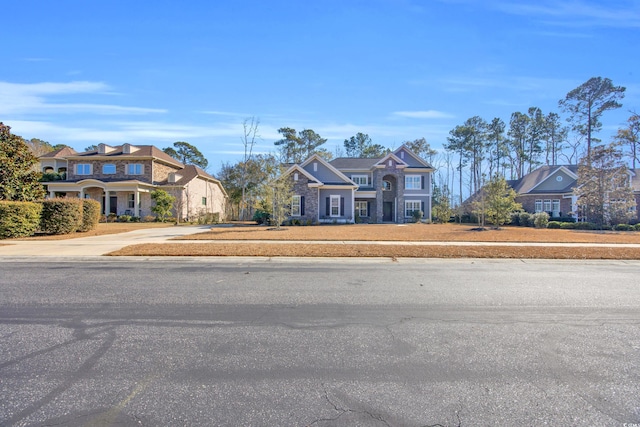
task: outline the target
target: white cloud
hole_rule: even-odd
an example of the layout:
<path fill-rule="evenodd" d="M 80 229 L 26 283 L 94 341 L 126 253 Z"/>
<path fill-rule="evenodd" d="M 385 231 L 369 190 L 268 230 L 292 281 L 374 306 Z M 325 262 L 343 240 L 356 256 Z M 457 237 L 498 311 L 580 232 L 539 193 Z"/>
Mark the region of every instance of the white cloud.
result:
<path fill-rule="evenodd" d="M 52 113 L 67 114 L 85 113 L 103 115 L 163 113 L 168 111 L 163 109 L 123 106 L 109 104 L 89 103 L 51 102 L 49 98 L 57 96 L 82 95 L 113 95 L 109 86 L 101 82 L 77 81 L 65 83 L 45 82 L 28 84 L 4 82 L 0 82 L 0 115 L 7 116 L 11 115 Z"/>
<path fill-rule="evenodd" d="M 430 119 L 455 118 L 455 116 L 447 113 L 434 110 L 425 110 L 423 111 L 399 111 L 391 113 L 395 116 L 403 117 L 407 118 Z"/>

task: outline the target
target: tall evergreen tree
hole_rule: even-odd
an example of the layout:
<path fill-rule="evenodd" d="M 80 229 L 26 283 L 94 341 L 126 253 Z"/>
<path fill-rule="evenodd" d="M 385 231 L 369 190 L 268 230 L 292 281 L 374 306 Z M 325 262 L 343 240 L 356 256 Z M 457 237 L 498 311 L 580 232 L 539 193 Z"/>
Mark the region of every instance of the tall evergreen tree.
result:
<path fill-rule="evenodd" d="M 593 77 L 578 87 L 570 91 L 565 98 L 559 101 L 559 105 L 563 110 L 569 114 L 568 121 L 572 124 L 573 130 L 585 137 L 587 145 L 586 150 L 586 161 L 590 160 L 592 143 L 600 141 L 593 137 L 593 134 L 599 131 L 602 126 L 600 119 L 604 112 L 610 110 L 619 108 L 623 105 L 617 101 L 624 98 L 625 87 L 619 86 L 614 86 L 611 80 L 607 78 L 597 77 Z"/>

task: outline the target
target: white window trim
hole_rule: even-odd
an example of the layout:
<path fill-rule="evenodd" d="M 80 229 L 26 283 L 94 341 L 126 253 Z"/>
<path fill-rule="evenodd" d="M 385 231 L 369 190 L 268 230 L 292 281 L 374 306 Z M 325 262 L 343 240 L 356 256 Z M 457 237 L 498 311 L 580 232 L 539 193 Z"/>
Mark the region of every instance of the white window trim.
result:
<path fill-rule="evenodd" d="M 352 175 L 351 178 L 351 180 L 355 183 L 360 186 L 364 186 L 368 185 L 369 180 L 368 175 Z M 364 183 L 358 181 L 362 181 L 363 179 Z"/>
<path fill-rule="evenodd" d="M 143 175 L 144 173 L 144 164 L 140 163 L 129 163 L 131 164 L 127 164 L 127 175 Z M 135 168 L 136 170 L 138 165 L 140 168 L 140 172 L 136 174 Z M 132 169 L 133 167 L 133 171 L 132 173 Z"/>
<path fill-rule="evenodd" d="M 421 175 L 405 175 L 405 190 L 421 190 L 422 188 L 422 179 Z M 417 184 L 417 187 L 414 186 Z"/>
<path fill-rule="evenodd" d="M 340 195 L 330 195 L 330 217 L 339 217 L 340 215 L 340 199 L 341 199 Z M 335 215 L 333 212 L 333 208 L 336 207 L 337 212 Z M 334 204 L 334 199 L 336 202 L 335 207 Z"/>
<path fill-rule="evenodd" d="M 405 218 L 409 218 L 413 216 L 413 211 L 420 210 L 421 210 L 422 204 L 421 205 L 421 200 L 405 200 L 404 212 Z M 411 208 L 409 212 L 408 206 L 411 204 L 412 206 L 412 210 Z M 415 208 L 415 204 L 417 204 L 417 209 Z"/>
<path fill-rule="evenodd" d="M 129 193 L 127 197 L 127 203 L 128 209 L 135 209 L 135 193 Z"/>
<path fill-rule="evenodd" d="M 355 212 L 361 217 L 368 217 L 368 213 L 367 211 L 368 206 L 368 202 L 366 201 L 355 201 Z M 361 212 L 364 211 L 364 214 Z M 360 206 L 364 206 L 363 208 Z"/>
<path fill-rule="evenodd" d="M 294 195 L 292 196 L 291 209 L 291 216 L 293 216 L 297 217 L 301 216 L 301 196 L 299 195 Z"/>
<path fill-rule="evenodd" d="M 534 209 L 535 213 L 538 213 L 543 211 L 543 200 L 541 199 L 535 199 Z"/>
<path fill-rule="evenodd" d="M 80 164 L 76 164 L 76 175 L 91 175 L 92 173 L 92 164 L 88 163 L 78 163 Z M 84 170 L 84 166 L 88 166 L 88 172 L 85 173 Z M 80 172 L 80 168 L 82 165 L 83 172 Z"/>

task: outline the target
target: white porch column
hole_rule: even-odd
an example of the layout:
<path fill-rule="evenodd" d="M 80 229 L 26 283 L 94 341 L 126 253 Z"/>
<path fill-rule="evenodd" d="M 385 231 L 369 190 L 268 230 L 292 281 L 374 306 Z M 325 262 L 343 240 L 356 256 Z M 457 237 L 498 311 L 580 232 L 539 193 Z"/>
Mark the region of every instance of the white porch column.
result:
<path fill-rule="evenodd" d="M 82 188 L 81 190 L 80 188 L 79 194 L 79 198 L 82 199 L 84 198 L 84 188 Z"/>
<path fill-rule="evenodd" d="M 49 191 L 49 198 L 55 198 L 55 192 L 53 191 Z"/>
<path fill-rule="evenodd" d="M 141 215 L 140 196 L 140 192 L 137 187 L 134 193 L 135 206 L 134 211 L 134 215 L 141 219 Z"/>
<path fill-rule="evenodd" d="M 104 200 L 105 198 L 104 207 L 104 212 L 105 216 L 108 216 L 110 212 L 110 198 L 109 191 L 105 190 L 104 193 Z"/>

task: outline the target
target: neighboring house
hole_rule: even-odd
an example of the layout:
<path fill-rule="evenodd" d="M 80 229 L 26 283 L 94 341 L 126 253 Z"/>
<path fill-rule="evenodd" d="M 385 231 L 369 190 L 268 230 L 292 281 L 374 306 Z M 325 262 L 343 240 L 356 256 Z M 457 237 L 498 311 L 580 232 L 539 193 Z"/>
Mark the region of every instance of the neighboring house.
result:
<path fill-rule="evenodd" d="M 103 214 L 129 215 L 140 217 L 152 215 L 151 191 L 162 189 L 175 197 L 174 210 L 175 215 L 183 219 L 194 219 L 201 215 L 218 213 L 220 219 L 224 219 L 227 200 L 227 194 L 219 181 L 196 166 L 185 165 L 153 146 L 124 144 L 120 146 L 111 146 L 99 143 L 97 150 L 79 153 L 67 148 L 40 156 L 41 172 L 66 172 L 66 177 L 62 180 L 44 182 L 50 197 L 69 197 L 90 198 L 101 202 Z"/>
<path fill-rule="evenodd" d="M 518 194 L 516 201 L 522 204 L 524 211 L 530 213 L 547 212 L 551 218 L 576 216 L 577 208 L 577 198 L 573 190 L 577 182 L 577 165 L 558 165 L 552 166 L 544 165 L 516 180 L 506 181 Z"/>
<path fill-rule="evenodd" d="M 393 152 L 381 158 L 337 158 L 328 162 L 316 154 L 300 164 L 294 164 L 287 171 L 293 182 L 293 195 L 291 217 L 302 221 L 321 222 L 354 222 L 358 219 L 364 222 L 375 223 L 404 223 L 410 221 L 415 210 L 423 211 L 425 219 L 431 219 L 431 178 L 434 168 L 403 145 Z"/>
<path fill-rule="evenodd" d="M 552 166 L 546 165 L 537 169 L 517 180 L 506 181 L 518 194 L 516 201 L 522 204 L 523 210 L 530 213 L 547 212 L 552 218 L 565 217 L 572 217 L 579 220 L 576 216 L 578 209 L 577 201 L 578 197 L 574 192 L 578 178 L 578 165 L 558 165 Z M 636 201 L 636 220 L 638 211 L 637 207 L 640 203 L 640 169 L 629 169 L 630 181 Z"/>

